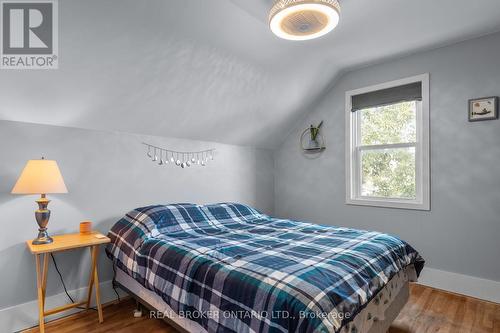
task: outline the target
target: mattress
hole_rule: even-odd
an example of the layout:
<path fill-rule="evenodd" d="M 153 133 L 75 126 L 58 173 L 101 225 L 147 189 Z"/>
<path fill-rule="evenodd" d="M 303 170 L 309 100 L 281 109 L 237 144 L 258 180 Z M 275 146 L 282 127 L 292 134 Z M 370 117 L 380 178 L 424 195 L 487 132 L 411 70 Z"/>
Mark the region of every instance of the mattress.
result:
<path fill-rule="evenodd" d="M 414 273 L 408 280 L 415 280 L 424 263 L 418 252 L 405 242 L 394 236 L 375 232 L 320 225 L 273 218 L 245 205 L 226 203 L 204 206 L 191 204 L 157 205 L 135 209 L 115 224 L 108 235 L 112 241 L 105 251 L 115 265 L 143 287 L 157 295 L 173 312 L 187 318 L 209 332 L 360 332 L 354 319 L 377 300 L 382 291 L 407 272 L 408 267 L 414 267 Z M 378 319 L 373 309 L 369 317 Z"/>

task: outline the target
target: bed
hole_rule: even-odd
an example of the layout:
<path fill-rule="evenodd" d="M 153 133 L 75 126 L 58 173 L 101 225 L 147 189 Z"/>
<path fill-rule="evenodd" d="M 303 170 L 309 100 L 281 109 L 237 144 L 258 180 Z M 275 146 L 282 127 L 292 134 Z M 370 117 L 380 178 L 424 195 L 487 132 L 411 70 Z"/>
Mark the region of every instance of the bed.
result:
<path fill-rule="evenodd" d="M 416 280 L 424 264 L 423 259 L 410 245 L 394 236 L 375 232 L 313 224 L 270 217 L 246 205 L 230 203 L 208 205 L 180 204 L 150 206 L 136 209 L 128 213 L 113 226 L 109 233 L 111 242 L 105 250 L 116 270 L 116 283 L 154 311 L 152 315 L 166 319 L 180 330 L 190 332 L 302 332 L 381 333 L 386 331 L 408 299 L 408 282 Z"/>

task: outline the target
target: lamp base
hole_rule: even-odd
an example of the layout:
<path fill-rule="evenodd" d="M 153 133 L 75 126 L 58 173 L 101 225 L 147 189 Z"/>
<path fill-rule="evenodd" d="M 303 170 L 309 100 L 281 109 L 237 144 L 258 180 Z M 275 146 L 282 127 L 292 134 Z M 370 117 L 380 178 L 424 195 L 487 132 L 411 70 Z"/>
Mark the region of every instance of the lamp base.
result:
<path fill-rule="evenodd" d="M 36 220 L 39 226 L 38 232 L 38 237 L 31 242 L 35 245 L 47 244 L 52 243 L 53 239 L 48 235 L 47 230 L 47 225 L 49 221 L 50 215 L 50 210 L 46 209 L 49 203 L 51 201 L 47 199 L 45 194 L 42 194 L 40 199 L 36 200 L 39 207 L 39 209 L 35 211 Z"/>
<path fill-rule="evenodd" d="M 44 230 L 39 230 L 39 233 L 37 238 L 32 241 L 32 244 L 35 245 L 49 244 L 53 242 L 53 240 L 48 234 L 46 230 L 46 229 Z"/>

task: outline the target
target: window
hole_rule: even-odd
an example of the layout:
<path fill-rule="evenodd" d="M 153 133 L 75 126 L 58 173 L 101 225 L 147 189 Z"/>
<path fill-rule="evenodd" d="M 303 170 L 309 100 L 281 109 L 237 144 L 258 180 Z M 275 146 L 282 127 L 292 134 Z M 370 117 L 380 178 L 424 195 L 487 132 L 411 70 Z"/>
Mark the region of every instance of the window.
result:
<path fill-rule="evenodd" d="M 398 208 L 430 210 L 429 171 L 429 74 L 409 78 L 347 92 L 346 97 L 347 118 L 346 123 L 347 142 L 346 153 L 346 174 L 347 203 L 351 204 Z"/>

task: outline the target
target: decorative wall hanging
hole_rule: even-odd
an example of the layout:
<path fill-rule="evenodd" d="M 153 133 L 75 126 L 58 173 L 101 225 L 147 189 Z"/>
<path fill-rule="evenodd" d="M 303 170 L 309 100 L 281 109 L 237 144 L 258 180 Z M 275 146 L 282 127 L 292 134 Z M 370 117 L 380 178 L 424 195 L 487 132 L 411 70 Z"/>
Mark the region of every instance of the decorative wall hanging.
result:
<path fill-rule="evenodd" d="M 498 119 L 498 105 L 499 97 L 484 97 L 486 98 L 473 99 L 469 100 L 469 122 L 487 120 Z"/>
<path fill-rule="evenodd" d="M 325 140 L 321 132 L 321 128 L 323 124 L 323 121 L 321 121 L 318 126 L 311 125 L 303 131 L 300 137 L 300 145 L 301 149 L 304 153 L 311 154 L 319 153 L 325 150 L 326 148 L 325 144 Z"/>
<path fill-rule="evenodd" d="M 189 152 L 183 151 L 177 151 L 163 148 L 152 145 L 147 143 L 143 143 L 143 145 L 147 146 L 147 155 L 153 162 L 157 162 L 159 166 L 160 165 L 169 165 L 169 164 L 177 166 L 184 168 L 190 167 L 195 165 L 206 166 L 208 162 L 214 160 L 215 149 L 211 149 L 200 151 L 193 151 Z"/>

